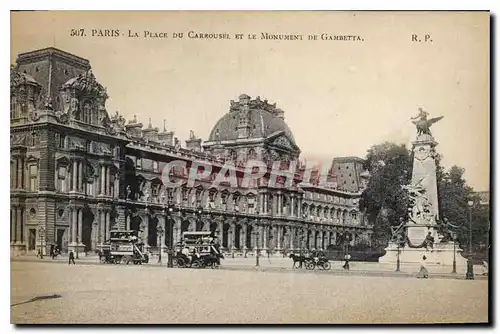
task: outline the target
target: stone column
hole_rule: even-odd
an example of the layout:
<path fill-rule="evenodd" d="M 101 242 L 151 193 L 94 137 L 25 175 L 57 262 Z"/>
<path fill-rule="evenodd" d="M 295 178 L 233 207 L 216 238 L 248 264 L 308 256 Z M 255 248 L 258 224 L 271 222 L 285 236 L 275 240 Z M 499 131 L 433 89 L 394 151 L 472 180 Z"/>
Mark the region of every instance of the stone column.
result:
<path fill-rule="evenodd" d="M 102 208 L 98 213 L 99 217 L 99 241 L 101 244 L 105 242 L 106 241 L 105 222 L 105 212 Z"/>
<path fill-rule="evenodd" d="M 18 244 L 22 244 L 23 240 L 22 239 L 22 234 L 23 220 L 24 217 L 23 216 L 24 207 L 23 206 L 19 206 L 17 210 L 16 230 L 16 243 Z"/>
<path fill-rule="evenodd" d="M 250 247 L 252 250 L 256 248 L 256 239 L 255 234 L 256 236 L 257 227 L 254 225 L 252 225 L 252 233 L 250 237 Z"/>
<path fill-rule="evenodd" d="M 263 233 L 263 247 L 262 247 L 264 250 L 267 249 L 268 245 L 268 233 L 269 225 L 264 225 L 262 229 Z"/>
<path fill-rule="evenodd" d="M 120 193 L 119 180 L 119 175 L 116 175 L 115 173 L 114 188 L 114 193 L 111 195 L 115 198 L 118 198 Z"/>
<path fill-rule="evenodd" d="M 223 231 L 224 231 L 223 228 L 223 223 L 224 222 L 220 221 L 216 224 L 218 224 L 218 228 L 219 238 L 221 246 L 222 247 L 224 247 L 223 242 L 223 238 L 224 240 L 223 235 L 224 234 Z"/>
<path fill-rule="evenodd" d="M 322 251 L 325 247 L 324 246 L 324 232 L 322 229 L 319 234 L 320 234 L 320 243 L 319 247 Z"/>
<path fill-rule="evenodd" d="M 91 238 L 91 249 L 93 250 L 97 249 L 98 239 L 98 225 L 97 221 L 94 220 L 92 223 Z"/>
<path fill-rule="evenodd" d="M 272 215 L 278 215 L 278 195 L 276 194 L 273 195 L 272 208 Z"/>
<path fill-rule="evenodd" d="M 256 246 L 258 249 L 262 249 L 263 245 L 262 243 L 263 233 L 263 226 L 261 225 L 260 224 L 257 228 L 258 233 L 256 235 Z"/>
<path fill-rule="evenodd" d="M 15 162 L 15 167 L 14 180 L 14 185 L 16 189 L 19 188 L 19 161 L 18 157 L 16 157 Z"/>
<path fill-rule="evenodd" d="M 108 196 L 112 196 L 110 186 L 111 174 L 111 170 L 110 166 L 106 166 L 106 186 L 105 184 L 106 194 Z"/>
<path fill-rule="evenodd" d="M 19 188 L 24 189 L 24 159 L 21 157 L 19 157 Z"/>
<path fill-rule="evenodd" d="M 79 208 L 81 209 L 78 209 L 78 240 L 77 238 L 78 245 L 82 245 L 83 227 L 83 209 Z"/>
<path fill-rule="evenodd" d="M 276 193 L 275 196 L 275 201 L 276 205 L 275 214 L 277 215 L 281 215 L 282 213 L 282 209 L 281 205 L 282 201 L 282 197 L 281 193 Z"/>
<path fill-rule="evenodd" d="M 78 164 L 79 169 L 78 180 L 78 191 L 83 192 L 83 161 L 79 161 Z"/>
<path fill-rule="evenodd" d="M 163 233 L 163 236 L 158 233 L 157 234 L 157 240 L 158 238 L 157 246 L 158 246 L 160 251 L 162 251 L 162 248 L 165 244 L 165 237 L 167 233 L 166 228 L 165 220 L 166 220 L 164 215 L 163 214 L 158 216 L 157 227 L 157 231 L 158 229 L 158 227 L 162 229 Z"/>
<path fill-rule="evenodd" d="M 277 227 L 277 233 L 276 235 L 277 239 L 276 246 L 278 250 L 281 250 L 281 243 L 282 231 L 283 227 L 279 225 Z"/>
<path fill-rule="evenodd" d="M 299 198 L 294 199 L 297 201 L 298 205 L 297 204 L 297 209 L 296 216 L 298 217 L 302 217 L 302 200 L 303 199 Z"/>
<path fill-rule="evenodd" d="M 240 241 L 240 245 L 242 249 L 246 249 L 244 248 L 247 247 L 247 242 L 248 228 L 248 224 L 244 224 L 243 226 L 242 224 L 242 241 Z"/>
<path fill-rule="evenodd" d="M 71 232 L 71 242 L 74 246 L 77 242 L 77 238 L 78 224 L 78 212 L 76 207 L 73 207 L 72 210 Z"/>
<path fill-rule="evenodd" d="M 16 241 L 16 230 L 17 212 L 17 207 L 15 206 L 14 205 L 11 209 L 11 243 L 15 243 Z"/>
<path fill-rule="evenodd" d="M 143 239 L 144 245 L 146 248 L 149 247 L 148 241 L 149 233 L 149 216 L 147 213 L 144 217 L 144 224 Z"/>
<path fill-rule="evenodd" d="M 240 224 L 240 229 L 239 233 L 237 237 L 239 238 L 239 247 L 238 249 L 242 250 L 244 246 L 243 242 L 244 234 L 244 225 Z"/>
<path fill-rule="evenodd" d="M 100 183 L 100 188 L 99 193 L 100 195 L 104 195 L 106 193 L 104 192 L 105 186 L 105 166 L 103 165 L 101 165 Z"/>
<path fill-rule="evenodd" d="M 233 221 L 230 226 L 230 234 L 228 240 L 228 248 L 229 246 L 232 250 L 235 246 L 236 230 L 236 225 Z"/>
<path fill-rule="evenodd" d="M 264 193 L 264 208 L 265 208 L 264 210 L 265 214 L 269 214 L 269 195 L 268 193 Z"/>
<path fill-rule="evenodd" d="M 77 161 L 75 160 L 74 159 L 73 163 L 72 184 L 72 191 L 77 191 L 78 184 L 77 181 L 77 177 L 78 173 L 77 168 Z"/>
<path fill-rule="evenodd" d="M 126 211 L 125 215 L 126 213 L 126 230 L 130 230 L 131 220 L 131 216 L 129 212 L 128 213 L 126 209 L 125 213 Z"/>
<path fill-rule="evenodd" d="M 295 216 L 295 197 L 296 196 L 292 195 L 290 197 L 290 208 L 289 213 L 291 217 Z"/>
<path fill-rule="evenodd" d="M 289 246 L 291 251 L 295 249 L 294 240 L 295 242 L 295 235 L 296 231 L 295 227 L 290 227 L 289 232 L 289 240 L 290 244 Z"/>
<path fill-rule="evenodd" d="M 106 240 L 109 240 L 110 238 L 110 223 L 111 225 L 110 218 L 110 211 L 106 211 L 105 214 L 105 234 Z"/>

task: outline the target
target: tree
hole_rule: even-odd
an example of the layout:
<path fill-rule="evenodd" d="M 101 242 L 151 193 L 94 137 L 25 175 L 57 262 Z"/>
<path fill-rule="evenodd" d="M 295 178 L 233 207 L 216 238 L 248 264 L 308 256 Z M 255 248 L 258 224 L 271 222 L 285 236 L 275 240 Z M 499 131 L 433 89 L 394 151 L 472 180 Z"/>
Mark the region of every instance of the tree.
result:
<path fill-rule="evenodd" d="M 372 146 L 368 151 L 365 162 L 365 168 L 369 171 L 371 176 L 367 187 L 364 192 L 360 205 L 361 209 L 365 210 L 369 223 L 374 224 L 373 239 L 374 246 L 386 246 L 390 235 L 390 227 L 399 224 L 400 219 L 407 220 L 409 200 L 407 192 L 402 189 L 402 185 L 410 184 L 411 176 L 412 161 L 410 153 L 406 148 L 404 144 L 397 144 L 385 142 L 381 144 Z"/>
<path fill-rule="evenodd" d="M 480 204 L 480 199 L 479 195 L 475 193 L 472 187 L 468 186 L 463 178 L 464 169 L 457 166 L 453 166 L 447 171 L 438 166 L 438 192 L 440 208 L 440 216 L 447 219 L 452 225 L 458 228 L 451 228 L 456 232 L 458 241 L 461 247 L 468 252 L 469 244 L 469 215 L 471 215 L 472 221 L 472 243 L 475 251 L 483 251 L 480 246 L 486 244 L 489 233 L 489 207 Z M 469 207 L 468 202 L 473 201 L 473 206 Z"/>

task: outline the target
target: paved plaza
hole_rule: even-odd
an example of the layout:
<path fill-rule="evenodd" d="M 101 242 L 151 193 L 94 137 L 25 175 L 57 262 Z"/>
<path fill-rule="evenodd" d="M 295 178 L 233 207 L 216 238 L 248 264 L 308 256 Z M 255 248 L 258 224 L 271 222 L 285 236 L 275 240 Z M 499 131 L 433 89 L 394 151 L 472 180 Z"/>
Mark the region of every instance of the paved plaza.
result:
<path fill-rule="evenodd" d="M 281 270 L 247 270 L 171 269 L 154 265 L 139 266 L 99 265 L 81 260 L 76 266 L 69 266 L 63 262 L 35 261 L 11 261 L 11 321 L 18 324 L 33 323 L 231 323 L 411 323 L 488 322 L 488 281 L 484 279 L 473 280 L 431 278 L 426 281 L 410 277 L 319 274 L 320 272 Z"/>

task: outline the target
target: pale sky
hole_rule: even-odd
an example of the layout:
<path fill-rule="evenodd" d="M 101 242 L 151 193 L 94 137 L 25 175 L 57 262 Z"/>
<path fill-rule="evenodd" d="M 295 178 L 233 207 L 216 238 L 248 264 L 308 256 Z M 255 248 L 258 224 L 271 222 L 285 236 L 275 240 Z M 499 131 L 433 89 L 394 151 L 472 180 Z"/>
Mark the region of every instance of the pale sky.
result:
<path fill-rule="evenodd" d="M 145 127 L 151 117 L 153 125 L 163 129 L 163 118 L 183 143 L 191 130 L 205 141 L 218 119 L 228 112 L 230 100 L 237 100 L 242 93 L 267 99 L 285 111 L 285 119 L 305 157 L 365 156 L 370 146 L 387 140 L 410 144 L 416 133 L 410 118 L 417 115 L 419 107 L 423 107 L 432 117 L 445 116 L 431 128 L 446 168 L 455 164 L 465 168 L 468 183 L 477 190 L 489 190 L 490 137 L 489 98 L 489 13 L 483 13 L 321 12 L 189 12 L 27 12 L 12 14 L 11 64 L 19 53 L 52 46 L 88 59 L 99 82 L 108 89 L 107 111 L 112 115 L 117 110 L 129 120 L 135 114 Z M 172 32 L 183 32 L 185 36 L 190 30 L 209 33 L 230 33 L 232 40 L 172 39 Z M 307 34 L 358 35 L 365 41 L 307 41 Z M 261 32 L 304 35 L 304 41 L 278 41 L 260 40 Z M 91 29 L 118 29 L 126 36 L 112 37 L 91 37 Z M 168 33 L 168 38 L 147 39 L 142 37 L 145 30 Z M 432 42 L 412 43 L 412 34 L 431 34 Z M 257 40 L 234 40 L 235 33 L 257 33 Z M 70 37 L 70 29 L 85 29 L 87 37 Z M 126 37 L 129 29 L 138 32 L 141 38 L 134 39 Z"/>

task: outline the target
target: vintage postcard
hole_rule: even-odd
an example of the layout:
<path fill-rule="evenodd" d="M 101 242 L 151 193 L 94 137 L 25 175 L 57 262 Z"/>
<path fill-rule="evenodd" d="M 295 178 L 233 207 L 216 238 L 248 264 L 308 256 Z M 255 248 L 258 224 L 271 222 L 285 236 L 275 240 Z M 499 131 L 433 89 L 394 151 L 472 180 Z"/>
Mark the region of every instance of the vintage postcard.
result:
<path fill-rule="evenodd" d="M 489 323 L 488 282 L 490 239 L 490 12 L 190 11 L 124 12 L 102 11 L 11 12 L 10 91 L 10 178 L 11 322 L 15 324 L 386 324 Z"/>

